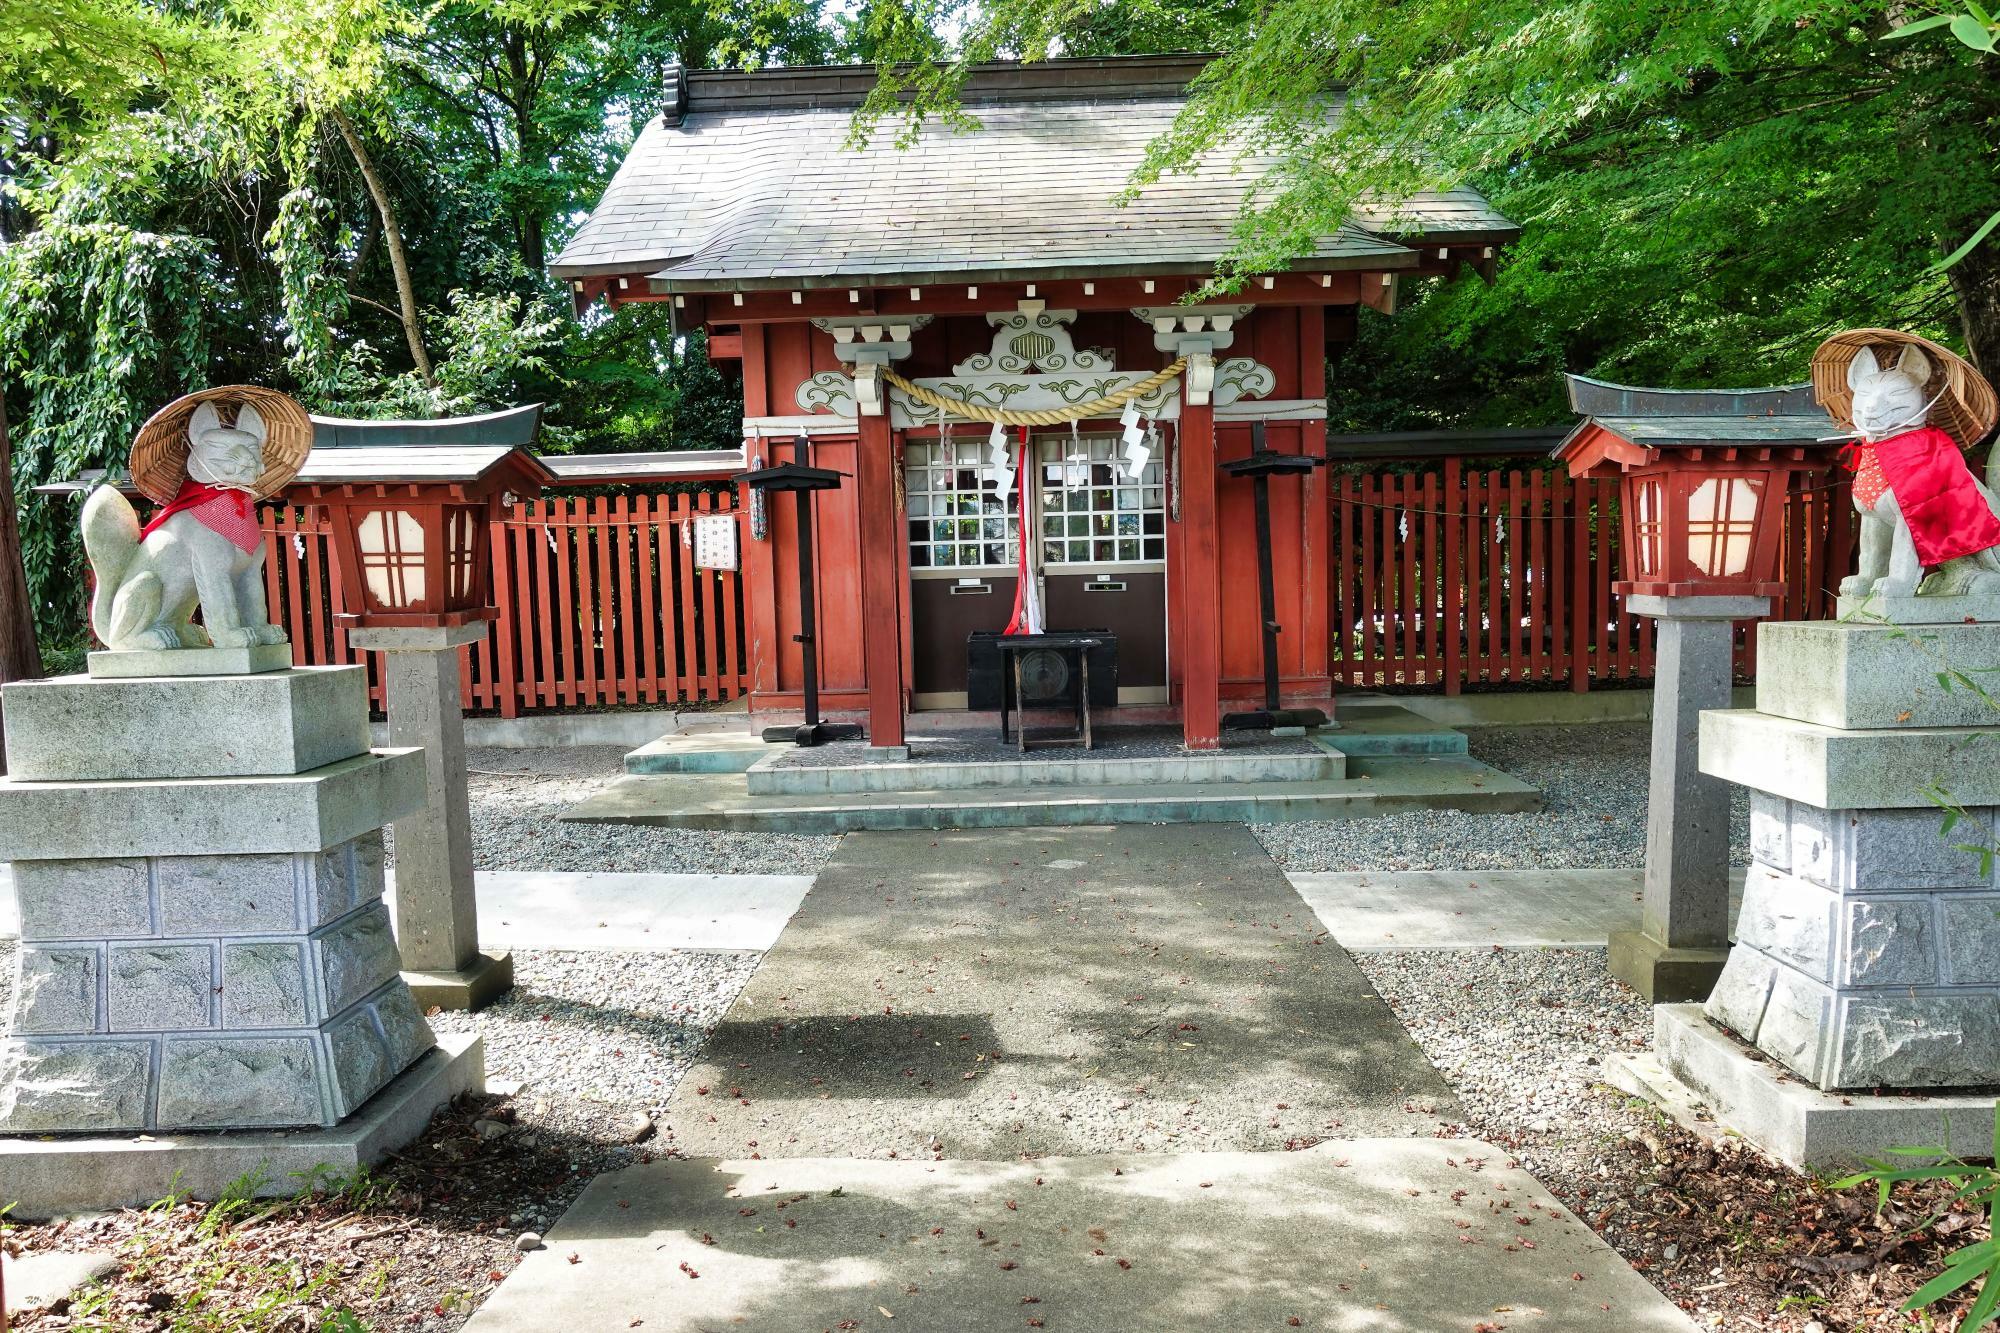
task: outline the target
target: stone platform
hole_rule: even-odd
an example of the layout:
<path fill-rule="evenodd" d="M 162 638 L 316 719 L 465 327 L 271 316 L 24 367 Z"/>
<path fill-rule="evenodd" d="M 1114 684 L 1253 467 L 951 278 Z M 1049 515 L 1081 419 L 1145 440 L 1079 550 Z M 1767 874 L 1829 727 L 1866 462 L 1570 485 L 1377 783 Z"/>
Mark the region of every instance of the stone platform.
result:
<path fill-rule="evenodd" d="M 1829 1093 L 1787 1075 L 1781 1068 L 1712 1025 L 1698 1005 L 1666 1005 L 1655 1008 L 1654 1053 L 1648 1056 L 1613 1056 L 1606 1064 L 1607 1082 L 1656 1104 L 1699 1133 L 1712 1136 L 1718 1129 L 1742 1134 L 1776 1159 L 1802 1170 L 1838 1171 L 1854 1168 L 1894 1147 L 1940 1147 L 1967 1159 L 1991 1156 L 1997 1088 L 1922 1095 L 1862 1092 Z"/>
<path fill-rule="evenodd" d="M 198 1199 L 215 1199 L 247 1174 L 260 1178 L 259 1197 L 289 1196 L 308 1186 L 316 1169 L 347 1176 L 412 1141 L 451 1098 L 484 1088 L 484 1052 L 479 1036 L 449 1033 L 341 1124 L 322 1129 L 115 1136 L 66 1135 L 0 1139 L 0 1191 L 17 1204 L 14 1216 L 30 1219 L 120 1207 L 144 1207 L 180 1188 Z"/>
<path fill-rule="evenodd" d="M 1754 710 L 1710 710 L 1700 715 L 1700 769 L 1750 789 L 1750 858 L 1734 946 L 1705 1005 L 1656 1008 L 1655 1062 L 1626 1060 L 1617 1075 L 1621 1085 L 1680 1110 L 1704 1103 L 1716 1118 L 1793 1166 L 1845 1166 L 1899 1147 L 1944 1145 L 1974 1155 L 1991 1150 L 1995 1085 L 2000 1085 L 2000 878 L 1976 846 L 2000 806 L 2000 712 L 1982 719 L 1937 684 L 1943 670 L 1979 671 L 2000 663 L 2000 625 L 1769 623 L 1758 626 L 1758 661 L 1772 666 L 1759 680 Z M 1969 808 L 1971 839 L 1941 818 L 1945 799 Z"/>
<path fill-rule="evenodd" d="M 0 845 L 10 854 L 22 935 L 14 1009 L 0 1053 L 0 1132 L 44 1134 L 335 1125 L 352 1115 L 435 1042 L 399 971 L 400 957 L 384 903 L 382 826 L 424 804 L 422 754 L 366 750 L 364 669 L 346 667 L 241 677 L 77 678 L 6 686 L 9 758 L 36 779 L 0 779 Z M 217 773 L 238 750 L 251 774 Z"/>
<path fill-rule="evenodd" d="M 1537 790 L 1468 756 L 1465 736 L 1390 703 L 1340 709 L 1340 725 L 1291 737 L 1232 732 L 1217 751 L 1187 751 L 1176 727 L 1104 727 L 1096 748 L 1054 747 L 1023 752 L 998 740 L 996 728 L 926 728 L 921 715 L 912 719 L 907 746 L 887 750 L 852 741 L 808 750 L 763 744 L 740 734 L 667 736 L 626 756 L 629 777 L 564 814 L 582 822 L 643 822 L 679 827 L 785 832 L 841 832 L 864 829 L 1057 826 L 1094 823 L 1263 822 L 1350 818 L 1414 809 L 1441 808 L 1518 812 L 1541 808 Z"/>

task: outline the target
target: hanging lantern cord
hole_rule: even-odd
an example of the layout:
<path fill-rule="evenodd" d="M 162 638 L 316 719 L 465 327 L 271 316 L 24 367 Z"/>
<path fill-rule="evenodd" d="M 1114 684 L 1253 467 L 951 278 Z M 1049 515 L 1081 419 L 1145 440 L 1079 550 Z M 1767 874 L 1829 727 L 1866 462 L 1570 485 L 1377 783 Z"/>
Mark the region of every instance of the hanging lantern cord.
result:
<path fill-rule="evenodd" d="M 1011 426 L 1052 426 L 1117 413 L 1130 401 L 1149 395 L 1176 379 L 1186 367 L 1186 358 L 1182 357 L 1148 378 L 1089 402 L 1048 409 L 1014 409 L 986 406 L 952 398 L 914 383 L 885 366 L 883 379 L 910 397 L 943 413 L 969 419 Z"/>

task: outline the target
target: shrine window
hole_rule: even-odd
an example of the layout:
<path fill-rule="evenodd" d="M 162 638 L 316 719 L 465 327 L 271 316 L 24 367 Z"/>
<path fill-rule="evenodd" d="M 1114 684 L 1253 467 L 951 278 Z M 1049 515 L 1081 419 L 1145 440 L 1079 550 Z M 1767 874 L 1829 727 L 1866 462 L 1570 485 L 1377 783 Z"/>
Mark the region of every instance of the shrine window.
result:
<path fill-rule="evenodd" d="M 1137 478 L 1128 478 L 1120 435 L 1060 436 L 1039 440 L 1041 558 L 1044 565 L 1165 563 L 1166 501 L 1163 469 L 1158 448 Z"/>
<path fill-rule="evenodd" d="M 1020 532 L 1018 487 L 1002 496 L 984 461 L 983 441 L 910 441 L 905 448 L 905 495 L 912 568 L 998 569 L 1018 567 Z"/>

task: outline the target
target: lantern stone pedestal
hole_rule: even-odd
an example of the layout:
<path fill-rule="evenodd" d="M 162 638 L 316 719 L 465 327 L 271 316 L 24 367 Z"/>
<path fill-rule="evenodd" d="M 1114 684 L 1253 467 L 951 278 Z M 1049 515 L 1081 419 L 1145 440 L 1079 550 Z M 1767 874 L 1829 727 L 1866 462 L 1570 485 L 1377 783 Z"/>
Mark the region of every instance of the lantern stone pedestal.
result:
<path fill-rule="evenodd" d="M 1685 1007 L 1658 1010 L 1656 1052 L 1665 1072 L 1708 1104 L 1717 1119 L 1793 1162 L 1840 1164 L 1899 1145 L 1940 1143 L 1940 1121 L 1952 1111 L 1952 1145 L 1961 1153 L 1991 1146 L 1992 1088 L 2000 1079 L 2000 878 L 1978 853 L 1953 845 L 1980 841 L 1981 832 L 1946 834 L 1927 792 L 1941 788 L 1969 812 L 1965 830 L 1991 829 L 2000 798 L 2000 713 L 1968 714 L 1963 690 L 1944 691 L 1935 677 L 1947 667 L 1977 674 L 2000 668 L 2000 624 L 1913 627 L 1812 622 L 1760 625 L 1756 709 L 1707 711 L 1699 724 L 1702 770 L 1751 789 L 1751 854 L 1735 949 L 1703 1011 Z"/>
<path fill-rule="evenodd" d="M 435 627 L 358 627 L 348 630 L 350 647 L 380 653 L 390 744 L 423 749 L 426 794 L 422 808 L 394 822 L 396 920 L 406 982 L 422 1009 L 477 1010 L 507 992 L 514 981 L 510 954 L 479 952 L 458 650 L 487 636 L 487 622 L 479 619 L 462 625 Z"/>
<path fill-rule="evenodd" d="M 239 676 L 102 679 L 80 676 L 11 684 L 3 690 L 10 775 L 0 782 L 0 845 L 11 860 L 22 928 L 13 1008 L 0 1049 L 0 1135 L 113 1135 L 117 1138 L 0 1141 L 0 1191 L 29 1215 L 158 1199 L 175 1175 L 220 1186 L 261 1164 L 230 1131 L 294 1129 L 283 1157 L 352 1165 L 408 1140 L 445 1098 L 479 1082 L 479 1048 L 460 1044 L 442 1054 L 404 982 L 382 894 L 382 825 L 417 808 L 423 797 L 423 757 L 411 750 L 368 750 L 365 672 L 333 666 Z M 150 1134 L 144 1154 L 131 1152 L 132 1133 Z"/>
<path fill-rule="evenodd" d="M 1645 877 L 1640 930 L 1613 933 L 1609 949 L 1609 970 L 1652 1003 L 1704 998 L 1723 969 L 1729 947 L 1729 792 L 1727 784 L 1700 772 L 1697 753 L 1698 720 L 1704 711 L 1729 706 L 1733 680 L 1732 621 L 1769 614 L 1769 598 L 1735 595 L 1660 597 L 1633 594 L 1625 599 L 1628 611 L 1658 619 Z"/>

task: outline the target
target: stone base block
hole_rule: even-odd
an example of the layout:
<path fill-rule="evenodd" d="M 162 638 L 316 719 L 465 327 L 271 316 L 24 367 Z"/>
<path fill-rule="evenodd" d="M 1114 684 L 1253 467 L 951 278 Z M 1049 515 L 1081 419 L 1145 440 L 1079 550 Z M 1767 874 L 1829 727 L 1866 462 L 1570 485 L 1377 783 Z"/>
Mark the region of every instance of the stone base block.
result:
<path fill-rule="evenodd" d="M 1995 1092 L 1872 1096 L 1865 1093 L 1826 1093 L 1796 1079 L 1710 1024 L 1696 1005 L 1669 1005 L 1655 1009 L 1655 1071 L 1640 1061 L 1627 1062 L 1613 1077 L 1613 1083 L 1646 1096 L 1662 1070 L 1673 1084 L 1651 1098 L 1671 1113 L 1699 1103 L 1717 1121 L 1792 1167 L 1809 1170 L 1842 1170 L 1882 1156 L 1890 1147 L 1940 1147 L 1963 1157 L 1984 1157 L 1991 1153 L 1995 1107 Z"/>
<path fill-rule="evenodd" d="M 1949 790 L 1960 804 L 1971 807 L 2000 804 L 2000 764 L 1994 763 L 2000 725 L 1958 728 L 1932 727 L 1885 731 L 1852 731 L 1776 716 L 1760 710 L 1704 710 L 1699 726 L 1701 772 L 1759 791 L 1785 797 L 1825 810 L 1919 808 L 1932 806 L 1925 794 L 1935 784 Z"/>
<path fill-rule="evenodd" d="M 1613 932 L 1609 940 L 1608 971 L 1638 993 L 1648 1004 L 1672 1003 L 1705 998 L 1721 973 L 1729 953 L 1728 948 L 1678 948 L 1667 945 L 1641 932 L 1636 930 Z"/>
<path fill-rule="evenodd" d="M 423 753 L 415 748 L 374 751 L 294 775 L 88 782 L 30 782 L 0 778 L 0 846 L 9 858 L 55 860 L 316 851 L 345 842 L 426 807 L 426 771 Z"/>
<path fill-rule="evenodd" d="M 1936 675 L 1947 667 L 1976 672 L 2000 668 L 2000 624 L 1940 624 L 1907 629 L 1879 623 L 1766 621 L 1758 626 L 1757 710 L 1780 717 L 1841 729 L 1949 728 L 2000 725 L 2000 712 L 1967 689 L 1943 690 Z"/>
<path fill-rule="evenodd" d="M 368 750 L 366 669 L 357 665 L 271 671 L 246 677 L 197 677 L 162 679 L 104 679 L 81 675 L 9 684 L 0 693 L 5 708 L 7 772 L 16 781 L 130 780 L 296 774 L 363 754 Z"/>
<path fill-rule="evenodd" d="M 514 971 L 510 952 L 479 953 L 467 967 L 452 972 L 404 971 L 402 976 L 420 1011 L 426 1013 L 434 1007 L 445 1011 L 470 1011 L 484 1008 L 512 988 Z"/>
<path fill-rule="evenodd" d="M 436 1042 L 397 973 L 392 942 L 381 964 L 332 953 L 322 976 L 306 981 L 297 971 L 285 982 L 304 1022 L 312 1023 L 322 1003 L 315 991 L 339 985 L 339 972 L 359 966 L 387 977 L 315 1026 L 233 1028 L 213 1026 L 213 996 L 228 989 L 213 985 L 212 951 L 206 946 L 137 946 L 118 950 L 113 962 L 112 1029 L 51 1035 L 18 1034 L 0 1043 L 0 1133 L 102 1132 L 333 1125 L 350 1115 Z M 183 995 L 201 1007 L 195 1014 L 178 1011 Z M 119 1004 L 120 974 L 130 998 Z"/>
<path fill-rule="evenodd" d="M 1918 625 L 1963 624 L 1971 622 L 2000 622 L 2000 595 L 1985 595 L 1884 597 L 1879 595 L 1863 598 L 1844 596 L 1837 599 L 1836 613 L 1841 619 L 1887 621 L 1904 626 Z"/>
<path fill-rule="evenodd" d="M 254 1172 L 261 1176 L 260 1196 L 289 1196 L 308 1185 L 316 1168 L 347 1175 L 416 1139 L 437 1110 L 455 1096 L 485 1089 L 482 1039 L 470 1034 L 452 1034 L 388 1085 L 355 1116 L 332 1128 L 287 1132 L 163 1135 L 156 1137 L 0 1139 L 0 1180 L 18 1218 L 36 1218 L 150 1204 L 179 1187 L 201 1200 L 213 1200 L 237 1179 Z"/>
<path fill-rule="evenodd" d="M 87 655 L 87 673 L 94 678 L 238 676 L 290 669 L 294 662 L 290 643 L 232 648 L 190 648 L 163 650 L 94 651 Z"/>

